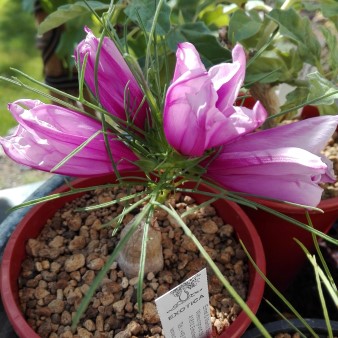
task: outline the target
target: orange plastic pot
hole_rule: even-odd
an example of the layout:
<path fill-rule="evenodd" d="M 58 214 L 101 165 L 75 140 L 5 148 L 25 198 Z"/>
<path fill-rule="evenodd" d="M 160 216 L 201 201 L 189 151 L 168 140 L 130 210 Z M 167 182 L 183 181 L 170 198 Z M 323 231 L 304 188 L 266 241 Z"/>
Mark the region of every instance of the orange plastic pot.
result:
<path fill-rule="evenodd" d="M 310 252 L 314 252 L 314 243 L 310 232 L 309 231 L 260 209 L 255 210 L 249 207 L 242 207 L 253 223 L 261 239 L 266 255 L 266 262 L 267 276 L 272 283 L 281 291 L 286 289 L 294 280 L 306 261 L 306 257 L 300 246 L 293 240 L 296 238 L 303 243 Z M 328 232 L 338 218 L 338 197 L 322 201 L 317 207 L 325 212 L 310 211 L 310 216 L 314 226 L 318 230 L 324 233 Z M 275 210 L 304 223 L 308 224 L 305 212 L 302 208 L 295 207 L 285 204 L 271 201 L 256 199 L 252 199 L 256 202 Z"/>
<path fill-rule="evenodd" d="M 26 256 L 25 249 L 25 245 L 28 239 L 37 237 L 48 219 L 52 217 L 56 211 L 68 202 L 81 194 L 56 199 L 52 201 L 37 205 L 30 210 L 16 228 L 9 240 L 5 249 L 1 266 L 1 278 L 0 282 L 2 299 L 6 313 L 16 333 L 22 338 L 38 338 L 38 336 L 28 324 L 25 319 L 19 307 L 18 290 L 18 279 L 20 272 L 22 263 Z M 252 223 L 242 209 L 235 203 L 222 200 L 213 203 L 220 217 L 233 226 L 238 235 L 262 271 L 265 271 L 265 258 L 263 248 L 259 237 Z M 264 292 L 264 282 L 256 272 L 252 266 L 250 266 L 250 279 L 249 292 L 247 300 L 248 305 L 255 314 L 258 309 Z M 240 337 L 251 323 L 250 318 L 242 311 L 236 320 L 220 337 L 227 338 L 233 338 Z M 115 177 L 109 177 L 108 176 L 85 179 L 79 179 L 72 182 L 73 187 L 85 187 L 89 186 L 115 182 Z M 206 200 L 206 196 L 191 194 L 199 204 Z M 63 186 L 52 192 L 63 192 L 68 190 L 68 186 Z M 193 188 L 194 184 L 185 184 L 184 187 L 189 188 Z M 206 191 L 213 191 L 206 186 L 202 188 Z M 132 173 L 132 176 L 143 176 L 142 174 L 138 174 Z M 122 176 L 129 175 L 125 172 Z"/>

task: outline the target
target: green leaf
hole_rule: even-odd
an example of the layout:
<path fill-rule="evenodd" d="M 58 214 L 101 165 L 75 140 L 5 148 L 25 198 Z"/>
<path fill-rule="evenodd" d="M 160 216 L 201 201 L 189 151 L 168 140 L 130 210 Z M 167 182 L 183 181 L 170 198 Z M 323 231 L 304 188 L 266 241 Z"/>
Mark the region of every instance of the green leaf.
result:
<path fill-rule="evenodd" d="M 176 3 L 175 7 L 178 11 L 179 10 L 185 21 L 189 22 L 193 20 L 197 13 L 197 9 L 200 2 L 200 0 L 177 0 Z"/>
<path fill-rule="evenodd" d="M 258 33 L 262 25 L 262 22 L 259 17 L 255 11 L 244 12 L 246 11 L 240 9 L 235 12 L 231 17 L 229 25 L 228 34 L 230 40 L 234 45 L 236 42 L 240 42 L 253 36 Z"/>
<path fill-rule="evenodd" d="M 289 111 L 294 107 L 298 106 L 306 102 L 309 92 L 309 91 L 308 87 L 297 87 L 286 95 L 286 102 L 280 107 L 280 111 L 284 111 L 288 110 Z M 298 112 L 297 111 L 293 111 L 290 113 L 294 114 Z"/>
<path fill-rule="evenodd" d="M 337 0 L 317 0 L 317 2 L 311 2 L 303 1 L 303 5 L 306 10 L 315 12 L 316 11 L 320 11 L 322 15 L 326 18 L 330 20 L 335 24 L 337 30 L 338 28 L 338 7 Z"/>
<path fill-rule="evenodd" d="M 320 113 L 320 115 L 336 115 L 338 114 L 337 105 L 338 104 L 334 103 L 330 105 L 321 105 L 317 107 Z"/>
<path fill-rule="evenodd" d="M 230 17 L 229 14 L 237 9 L 237 6 L 228 6 L 220 5 L 215 6 L 217 7 L 211 6 L 209 6 L 203 13 L 201 17 L 201 20 L 205 22 L 207 26 L 215 26 L 218 28 L 225 27 L 223 26 L 228 26 L 230 21 Z"/>
<path fill-rule="evenodd" d="M 285 82 L 290 83 L 296 78 L 297 78 L 298 74 L 302 67 L 302 63 L 299 57 L 294 48 L 286 48 L 286 45 L 284 45 L 285 49 L 281 50 L 277 48 L 271 50 L 267 50 L 262 53 L 253 63 L 251 63 L 247 69 L 246 76 L 246 82 L 250 83 L 258 81 L 262 83 L 281 83 Z"/>
<path fill-rule="evenodd" d="M 154 15 L 159 1 L 153 0 L 134 0 L 127 6 L 124 12 L 133 22 L 139 24 L 139 20 L 141 20 L 142 24 L 145 28 L 147 32 L 150 32 L 153 23 Z M 164 35 L 169 32 L 170 28 L 170 14 L 171 10 L 169 6 L 164 2 L 162 5 L 159 16 L 158 21 L 156 25 L 156 33 L 160 35 Z"/>
<path fill-rule="evenodd" d="M 330 105 L 335 102 L 333 101 L 338 99 L 338 88 L 336 87 L 329 81 L 323 77 L 317 72 L 315 72 L 307 75 L 310 85 L 308 99 L 310 101 L 320 97 L 324 97 L 314 103 L 317 105 Z"/>
<path fill-rule="evenodd" d="M 38 30 L 38 34 L 43 34 L 50 30 L 60 26 L 65 23 L 72 19 L 74 19 L 92 12 L 90 10 L 84 2 L 80 1 L 73 4 L 61 6 L 54 12 L 47 16 L 45 20 L 39 25 Z M 109 8 L 109 5 L 96 1 L 88 1 L 88 3 L 92 9 L 96 11 L 105 10 Z"/>
<path fill-rule="evenodd" d="M 334 79 L 337 74 L 338 70 L 338 53 L 337 38 L 329 29 L 324 26 L 320 28 L 323 35 L 325 39 L 326 44 L 329 51 L 328 56 L 328 63 L 330 67 L 330 68 L 334 73 L 333 77 Z"/>
<path fill-rule="evenodd" d="M 267 16 L 277 23 L 279 26 L 279 30 L 282 35 L 291 39 L 297 43 L 299 49 L 299 53 L 302 58 L 307 62 L 313 65 L 320 61 L 320 56 L 321 48 L 319 43 L 315 35 L 312 30 L 310 20 L 306 17 L 302 17 L 292 8 L 287 10 L 273 9 Z"/>
<path fill-rule="evenodd" d="M 202 59 L 206 67 L 210 67 L 214 65 L 219 63 L 224 62 L 231 60 L 231 52 L 220 45 L 217 39 L 203 22 L 198 22 L 194 23 L 190 23 L 175 27 L 169 33 L 167 37 L 168 46 L 172 51 L 176 52 L 177 44 L 181 42 L 189 42 L 193 44 L 199 52 Z"/>

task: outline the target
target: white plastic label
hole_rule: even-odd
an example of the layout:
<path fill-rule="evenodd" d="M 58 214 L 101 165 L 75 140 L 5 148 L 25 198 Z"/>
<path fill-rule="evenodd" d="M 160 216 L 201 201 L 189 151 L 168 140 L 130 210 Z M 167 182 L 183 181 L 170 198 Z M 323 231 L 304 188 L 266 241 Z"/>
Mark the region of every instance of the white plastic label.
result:
<path fill-rule="evenodd" d="M 202 270 L 165 294 L 155 300 L 164 332 L 166 338 L 207 338 L 211 332 L 211 325 L 209 305 L 209 299 L 207 277 L 206 269 Z"/>

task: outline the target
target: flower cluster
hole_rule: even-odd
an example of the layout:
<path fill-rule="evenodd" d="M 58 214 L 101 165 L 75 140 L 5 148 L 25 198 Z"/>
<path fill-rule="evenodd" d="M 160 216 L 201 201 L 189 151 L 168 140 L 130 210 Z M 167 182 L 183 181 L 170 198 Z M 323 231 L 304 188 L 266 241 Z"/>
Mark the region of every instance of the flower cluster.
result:
<path fill-rule="evenodd" d="M 165 95 L 160 126 L 169 150 L 168 161 L 173 161 L 172 155 L 176 154 L 187 161 L 196 158 L 204 178 L 221 184 L 225 189 L 315 206 L 320 202 L 322 190 L 318 183 L 335 181 L 331 162 L 320 153 L 337 126 L 338 116 L 322 116 L 262 131 L 256 131 L 268 117 L 260 101 L 251 109 L 235 104 L 245 78 L 246 56 L 242 46 L 237 44 L 232 51 L 233 63 L 221 63 L 206 70 L 194 45 L 187 42 L 178 45 L 174 75 Z M 0 139 L 1 144 L 8 156 L 18 162 L 37 169 L 75 176 L 88 176 L 103 175 L 118 170 L 142 169 L 143 152 L 137 151 L 139 147 L 146 147 L 149 154 L 159 152 L 155 142 L 143 142 L 154 126 L 152 121 L 153 111 L 145 98 L 144 92 L 112 40 L 105 36 L 102 42 L 87 28 L 87 37 L 76 47 L 75 56 L 79 69 L 83 69 L 85 83 L 99 103 L 120 125 L 104 133 L 101 121 L 71 109 L 26 99 L 9 104 L 9 109 L 19 124 L 13 135 Z M 159 156 L 156 171 L 165 170 L 164 156 Z M 128 137 L 126 125 L 134 125 L 141 133 L 133 131 Z M 132 148 L 130 141 L 137 133 L 138 147 Z"/>

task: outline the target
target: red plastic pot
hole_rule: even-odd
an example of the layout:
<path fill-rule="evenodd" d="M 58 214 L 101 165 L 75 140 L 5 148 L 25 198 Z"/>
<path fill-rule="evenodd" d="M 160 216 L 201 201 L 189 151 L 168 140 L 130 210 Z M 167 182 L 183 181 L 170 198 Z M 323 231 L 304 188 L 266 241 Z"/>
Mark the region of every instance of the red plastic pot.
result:
<path fill-rule="evenodd" d="M 26 338 L 38 338 L 38 336 L 27 323 L 19 308 L 18 291 L 18 285 L 17 281 L 19 276 L 22 262 L 25 258 L 25 244 L 28 239 L 37 237 L 42 228 L 45 224 L 47 219 L 53 216 L 55 212 L 67 202 L 79 196 L 80 194 L 57 199 L 52 201 L 37 205 L 30 210 L 19 224 L 8 241 L 3 257 L 1 267 L 1 278 L 0 282 L 2 299 L 4 307 L 10 321 L 19 337 Z M 220 200 L 213 204 L 221 217 L 234 226 L 235 230 L 262 271 L 265 271 L 265 258 L 264 253 L 260 239 L 253 225 L 247 216 L 237 204 L 228 201 Z M 257 311 L 263 295 L 264 289 L 264 282 L 256 272 L 252 266 L 250 266 L 250 280 L 249 293 L 247 301 L 248 305 L 255 314 Z M 240 337 L 250 324 L 250 320 L 246 314 L 242 311 L 235 322 L 220 337 L 227 338 L 233 338 Z M 83 187 L 101 184 L 114 181 L 114 177 L 97 177 L 99 178 L 79 179 L 72 182 L 73 186 L 78 187 Z M 199 203 L 206 199 L 201 195 L 191 194 Z M 63 186 L 53 192 L 62 192 L 68 190 L 67 186 Z M 191 189 L 195 186 L 191 184 L 187 184 L 184 186 Z M 212 191 L 210 188 L 202 187 L 207 191 Z"/>
<path fill-rule="evenodd" d="M 306 261 L 306 256 L 302 250 L 293 238 L 300 240 L 310 252 L 314 252 L 314 243 L 310 232 L 265 211 L 258 209 L 256 210 L 249 207 L 242 207 L 253 223 L 261 239 L 266 255 L 266 262 L 267 276 L 272 283 L 281 291 L 286 289 L 294 280 Z M 315 228 L 324 233 L 328 232 L 338 218 L 338 197 L 321 201 L 322 202 L 317 206 L 325 212 L 310 211 L 311 219 Z M 305 213 L 303 209 L 285 204 L 271 201 L 256 199 L 253 200 L 263 205 L 282 213 L 306 224 L 308 224 Z"/>

